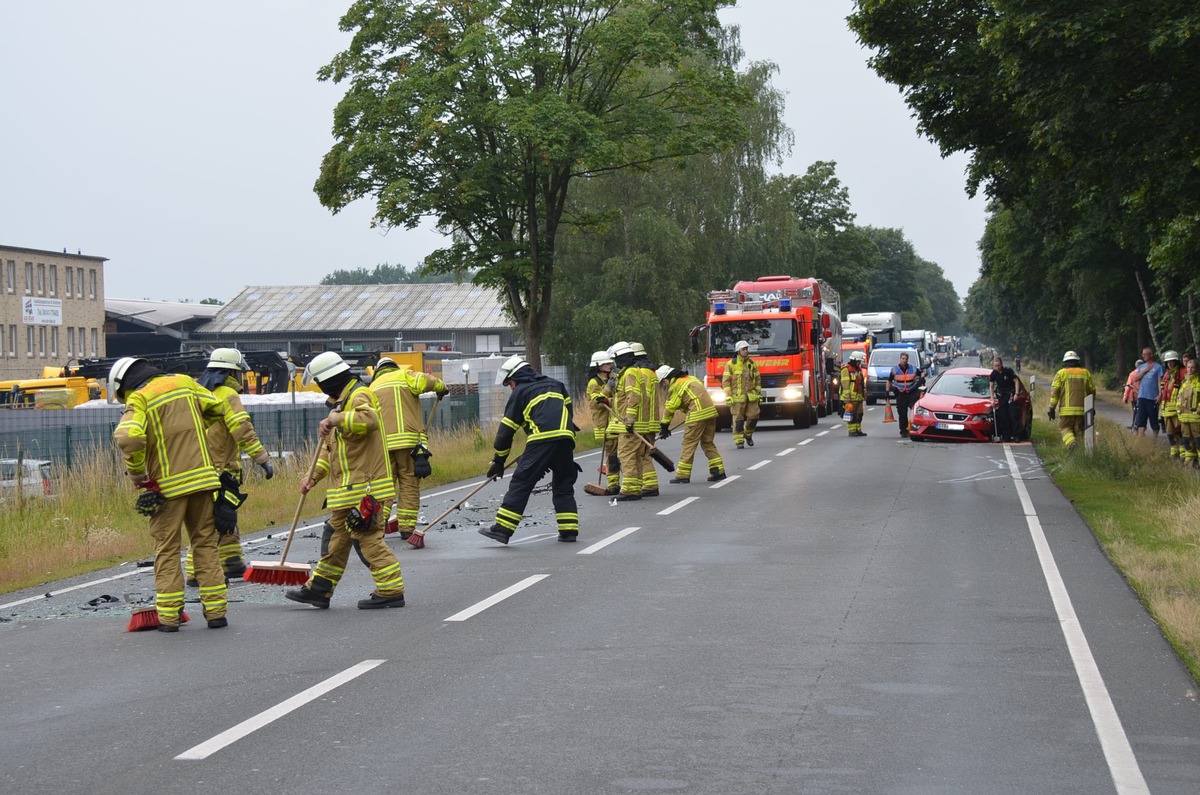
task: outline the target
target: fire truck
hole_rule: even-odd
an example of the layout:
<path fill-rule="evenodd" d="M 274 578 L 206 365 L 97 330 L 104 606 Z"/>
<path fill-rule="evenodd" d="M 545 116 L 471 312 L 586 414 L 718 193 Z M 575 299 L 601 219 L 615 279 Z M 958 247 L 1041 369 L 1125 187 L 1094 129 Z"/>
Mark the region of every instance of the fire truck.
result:
<path fill-rule="evenodd" d="M 734 356 L 734 344 L 744 340 L 760 372 L 763 396 L 760 406 L 760 419 L 791 419 L 796 427 L 807 428 L 823 416 L 837 411 L 836 358 L 840 350 L 840 300 L 837 291 L 819 279 L 784 276 L 765 276 L 753 281 L 739 281 L 730 290 L 710 291 L 707 323 L 691 330 L 693 352 L 705 355 L 705 383 L 717 406 L 719 428 L 731 427 L 732 422 L 721 384 L 726 363 Z"/>

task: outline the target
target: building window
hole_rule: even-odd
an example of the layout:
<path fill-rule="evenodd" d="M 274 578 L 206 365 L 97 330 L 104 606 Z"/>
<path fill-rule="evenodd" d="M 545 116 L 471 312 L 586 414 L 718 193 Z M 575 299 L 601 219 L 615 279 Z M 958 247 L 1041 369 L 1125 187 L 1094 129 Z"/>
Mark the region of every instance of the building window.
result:
<path fill-rule="evenodd" d="M 4 339 L 5 333 L 4 326 L 0 324 L 0 356 L 6 355 L 6 351 L 4 345 Z"/>
<path fill-rule="evenodd" d="M 50 332 L 50 356 L 57 358 L 58 356 L 59 332 L 59 326 L 52 326 Z"/>
<path fill-rule="evenodd" d="M 33 262 L 25 262 L 25 294 L 32 294 L 33 290 Z"/>
<path fill-rule="evenodd" d="M 79 267 L 78 272 L 76 296 L 81 299 L 83 298 L 84 284 L 84 280 L 83 269 Z"/>
<path fill-rule="evenodd" d="M 99 357 L 98 346 L 98 329 L 94 328 L 91 331 L 91 349 L 93 357 Z M 92 271 L 93 277 L 95 272 Z"/>
<path fill-rule="evenodd" d="M 66 354 L 69 358 L 74 355 L 75 343 L 75 327 L 67 327 L 67 343 Z"/>
<path fill-rule="evenodd" d="M 45 358 L 47 351 L 47 343 L 46 326 L 38 326 L 38 356 Z"/>
<path fill-rule="evenodd" d="M 86 329 L 81 326 L 78 330 L 78 354 L 81 358 L 86 355 Z"/>
<path fill-rule="evenodd" d="M 57 276 L 57 265 L 51 264 L 49 268 L 49 292 L 52 296 L 57 294 L 58 287 Z"/>
<path fill-rule="evenodd" d="M 74 269 L 70 267 L 65 267 L 65 296 L 69 298 L 72 297 L 75 289 L 74 274 Z"/>
<path fill-rule="evenodd" d="M 33 326 L 27 326 L 27 357 L 32 357 L 34 354 L 34 348 L 35 330 Z"/>
<path fill-rule="evenodd" d="M 17 338 L 17 328 L 15 324 L 11 324 L 9 327 L 9 356 L 16 357 L 17 353 L 16 353 L 18 341 Z"/>
<path fill-rule="evenodd" d="M 476 334 L 476 352 L 481 353 L 500 352 L 500 334 Z"/>
<path fill-rule="evenodd" d="M 40 295 L 44 294 L 46 290 L 46 268 L 44 263 L 37 263 L 37 293 Z"/>
<path fill-rule="evenodd" d="M 6 278 L 6 284 L 7 292 L 11 293 L 15 293 L 15 261 L 9 260 L 7 261 Z"/>
<path fill-rule="evenodd" d="M 97 296 L 97 274 L 95 269 L 89 269 L 89 298 L 95 299 Z"/>

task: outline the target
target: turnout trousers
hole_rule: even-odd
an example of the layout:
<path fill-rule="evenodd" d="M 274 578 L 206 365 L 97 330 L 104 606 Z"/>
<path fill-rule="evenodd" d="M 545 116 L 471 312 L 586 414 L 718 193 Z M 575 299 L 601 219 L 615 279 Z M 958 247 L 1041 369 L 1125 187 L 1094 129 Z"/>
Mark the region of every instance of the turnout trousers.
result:
<path fill-rule="evenodd" d="M 381 597 L 388 598 L 403 594 L 405 589 L 399 561 L 384 540 L 386 513 L 381 509 L 374 517 L 370 526 L 361 531 L 350 531 L 345 522 L 351 508 L 333 510 L 328 523 L 332 528 L 326 551 L 319 560 L 305 587 L 325 598 L 331 597 L 344 573 L 351 549 L 356 549 L 369 568 L 375 584 L 374 593 Z"/>
<path fill-rule="evenodd" d="M 717 418 L 713 417 L 708 419 L 686 425 L 682 445 L 681 456 L 676 468 L 676 474 L 678 478 L 689 479 L 693 468 L 693 460 L 698 446 L 703 451 L 708 461 L 709 470 L 724 473 L 723 461 L 714 442 L 717 422 Z"/>
<path fill-rule="evenodd" d="M 751 401 L 747 400 L 730 404 L 732 420 L 732 432 L 735 445 L 742 446 L 745 436 L 752 436 L 760 414 L 759 401 Z"/>
<path fill-rule="evenodd" d="M 559 533 L 577 533 L 579 522 L 574 487 L 581 469 L 573 459 L 574 440 L 565 438 L 534 442 L 527 445 L 513 474 L 508 489 L 496 516 L 496 524 L 507 530 L 514 532 L 522 518 L 530 496 L 535 486 L 547 471 L 552 474 L 552 498 Z"/>
<path fill-rule="evenodd" d="M 420 499 L 420 481 L 415 475 L 415 463 L 410 448 L 388 450 L 396 493 L 395 514 L 400 532 L 411 532 L 415 530 L 418 519 Z"/>
<path fill-rule="evenodd" d="M 157 613 L 161 624 L 178 626 L 184 603 L 184 578 L 180 560 L 182 528 L 186 526 L 200 590 L 200 600 L 206 620 L 225 617 L 227 604 L 225 577 L 218 555 L 218 535 L 213 518 L 214 491 L 203 491 L 168 499 L 150 519 L 150 532 L 155 545 L 154 568 Z"/>
<path fill-rule="evenodd" d="M 639 494 L 643 491 L 642 474 L 645 464 L 644 459 L 648 458 L 647 449 L 638 435 L 630 433 L 622 433 L 617 440 L 617 451 L 622 475 L 620 488 L 621 494 Z"/>

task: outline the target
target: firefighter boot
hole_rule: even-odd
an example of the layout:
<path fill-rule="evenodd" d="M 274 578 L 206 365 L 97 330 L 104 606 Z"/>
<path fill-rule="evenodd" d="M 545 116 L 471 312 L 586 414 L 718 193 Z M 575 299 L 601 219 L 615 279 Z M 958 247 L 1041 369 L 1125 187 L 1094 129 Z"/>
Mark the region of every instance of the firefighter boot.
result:
<path fill-rule="evenodd" d="M 710 475 L 706 481 L 713 482 L 721 481 L 726 479 L 726 474 L 720 470 L 714 468 L 710 470 Z"/>
<path fill-rule="evenodd" d="M 328 609 L 330 605 L 330 597 L 327 595 L 321 595 L 306 586 L 300 588 L 291 590 L 285 592 L 285 597 L 290 600 L 303 603 L 308 604 L 321 609 Z"/>
<path fill-rule="evenodd" d="M 405 606 L 405 598 L 403 594 L 391 597 L 383 597 L 373 593 L 366 599 L 360 600 L 357 604 L 358 609 L 401 608 Z"/>
<path fill-rule="evenodd" d="M 506 529 L 498 524 L 494 524 L 489 528 L 479 528 L 478 532 L 482 535 L 497 541 L 506 545 L 513 534 L 513 531 Z"/>
<path fill-rule="evenodd" d="M 239 557 L 229 557 L 223 563 L 224 575 L 226 580 L 243 579 L 246 569 L 245 561 Z"/>

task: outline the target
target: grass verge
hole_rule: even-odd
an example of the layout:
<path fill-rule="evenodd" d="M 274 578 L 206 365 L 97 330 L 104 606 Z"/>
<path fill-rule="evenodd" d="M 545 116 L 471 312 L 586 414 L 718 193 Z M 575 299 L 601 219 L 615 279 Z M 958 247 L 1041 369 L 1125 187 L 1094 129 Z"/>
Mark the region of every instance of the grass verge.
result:
<path fill-rule="evenodd" d="M 5 593 L 151 556 L 154 551 L 146 519 L 133 510 L 137 493 L 125 477 L 115 447 L 80 460 L 68 471 L 54 472 L 55 495 L 0 502 L 0 593 Z M 244 534 L 289 525 L 300 499 L 298 484 L 313 456 L 311 446 L 278 463 L 273 480 L 262 479 L 259 468 L 250 466 L 245 491 L 251 496 L 239 511 L 239 523 Z M 422 481 L 423 492 L 444 484 L 481 477 L 491 459 L 494 430 L 463 426 L 447 431 L 433 431 L 431 438 L 433 476 Z M 577 411 L 577 451 L 596 448 L 586 411 Z M 324 482 L 306 497 L 302 521 L 323 515 Z M 512 455 L 520 454 L 525 440 L 519 432 Z"/>

